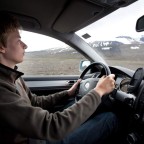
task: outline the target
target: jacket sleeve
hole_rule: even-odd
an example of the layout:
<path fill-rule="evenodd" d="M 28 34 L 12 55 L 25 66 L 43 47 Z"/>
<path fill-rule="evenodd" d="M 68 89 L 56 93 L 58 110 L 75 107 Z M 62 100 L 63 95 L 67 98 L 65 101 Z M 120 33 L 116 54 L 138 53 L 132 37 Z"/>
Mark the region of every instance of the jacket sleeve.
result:
<path fill-rule="evenodd" d="M 93 90 L 92 90 L 80 100 L 76 103 L 70 107 L 61 112 L 50 113 L 47 111 L 39 107 L 33 107 L 29 102 L 19 95 L 8 89 L 4 87 L 0 87 L 1 94 L 0 105 L 0 115 L 3 120 L 11 127 L 22 134 L 28 137 L 40 139 L 57 140 L 62 139 L 89 118 L 91 115 L 96 109 L 99 104 L 100 104 L 101 100 L 100 96 Z"/>
<path fill-rule="evenodd" d="M 38 106 L 44 109 L 45 109 L 49 110 L 47 109 L 51 108 L 61 102 L 68 100 L 69 96 L 68 97 L 68 92 L 66 90 L 61 92 L 53 93 L 55 94 L 50 94 L 46 96 L 38 96 L 35 94 L 31 93 L 30 89 L 27 87 L 23 79 L 21 78 L 20 80 L 23 86 L 23 87 L 27 93 L 32 105 L 34 106 Z"/>

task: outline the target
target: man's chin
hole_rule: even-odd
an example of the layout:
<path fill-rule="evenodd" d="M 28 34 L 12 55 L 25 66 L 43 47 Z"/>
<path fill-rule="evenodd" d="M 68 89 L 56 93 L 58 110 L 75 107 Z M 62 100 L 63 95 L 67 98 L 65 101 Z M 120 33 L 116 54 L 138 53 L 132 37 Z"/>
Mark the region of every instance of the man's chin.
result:
<path fill-rule="evenodd" d="M 19 64 L 23 62 L 23 59 L 16 62 L 18 63 L 15 64 Z"/>

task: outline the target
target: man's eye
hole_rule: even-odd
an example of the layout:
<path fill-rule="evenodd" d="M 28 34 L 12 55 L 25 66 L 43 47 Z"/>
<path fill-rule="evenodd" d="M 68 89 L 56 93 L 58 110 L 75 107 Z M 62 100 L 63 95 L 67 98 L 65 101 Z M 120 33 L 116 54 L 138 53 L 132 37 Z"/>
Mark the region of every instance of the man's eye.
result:
<path fill-rule="evenodd" d="M 17 43 L 20 44 L 21 42 L 21 40 L 18 40 Z"/>

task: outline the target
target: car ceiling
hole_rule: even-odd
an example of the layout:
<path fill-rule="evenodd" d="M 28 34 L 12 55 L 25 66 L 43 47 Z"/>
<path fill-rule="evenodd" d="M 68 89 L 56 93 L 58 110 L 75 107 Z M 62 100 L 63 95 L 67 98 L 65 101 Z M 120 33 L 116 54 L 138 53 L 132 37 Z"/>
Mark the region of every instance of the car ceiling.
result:
<path fill-rule="evenodd" d="M 128 5 L 136 1 L 137 0 L 0 0 L 0 10 L 2 10 L 11 12 L 18 17 L 22 25 L 25 30 L 29 30 L 35 32 L 42 33 L 50 31 L 55 31 L 59 33 L 69 33 L 74 32 L 84 27 L 93 22 L 98 20 L 108 14 L 121 7 L 127 6 Z"/>

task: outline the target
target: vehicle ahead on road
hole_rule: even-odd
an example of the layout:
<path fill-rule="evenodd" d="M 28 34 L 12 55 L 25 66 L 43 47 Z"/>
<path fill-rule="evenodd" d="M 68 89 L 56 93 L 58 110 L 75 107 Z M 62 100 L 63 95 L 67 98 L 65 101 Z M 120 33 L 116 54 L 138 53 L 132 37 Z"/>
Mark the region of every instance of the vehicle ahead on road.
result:
<path fill-rule="evenodd" d="M 143 125 L 144 124 L 143 120 L 144 98 L 143 94 L 144 88 L 143 80 L 144 72 L 143 68 L 144 60 L 143 51 L 144 53 L 144 34 L 143 30 L 144 22 L 139 20 L 136 28 L 136 22 L 138 18 L 144 14 L 144 5 L 143 0 L 115 0 L 111 1 L 97 0 L 49 0 L 45 1 L 33 0 L 30 1 L 24 0 L 19 1 L 15 0 L 10 1 L 6 0 L 0 0 L 0 10 L 4 11 L 8 11 L 15 15 L 20 21 L 24 31 L 21 32 L 22 39 L 29 46 L 25 54 L 25 61 L 19 65 L 19 70 L 25 73 L 24 79 L 32 92 L 38 95 L 45 95 L 70 88 L 79 77 L 83 79 L 81 83 L 77 98 L 79 99 L 93 87 L 102 75 L 107 75 L 111 73 L 115 74 L 116 88 L 113 93 L 108 96 L 103 101 L 103 105 L 99 110 L 115 110 L 122 118 L 124 120 L 129 122 L 123 134 L 123 140 L 130 144 L 142 143 L 144 138 Z M 113 106 L 109 105 L 109 101 L 112 102 Z"/>

